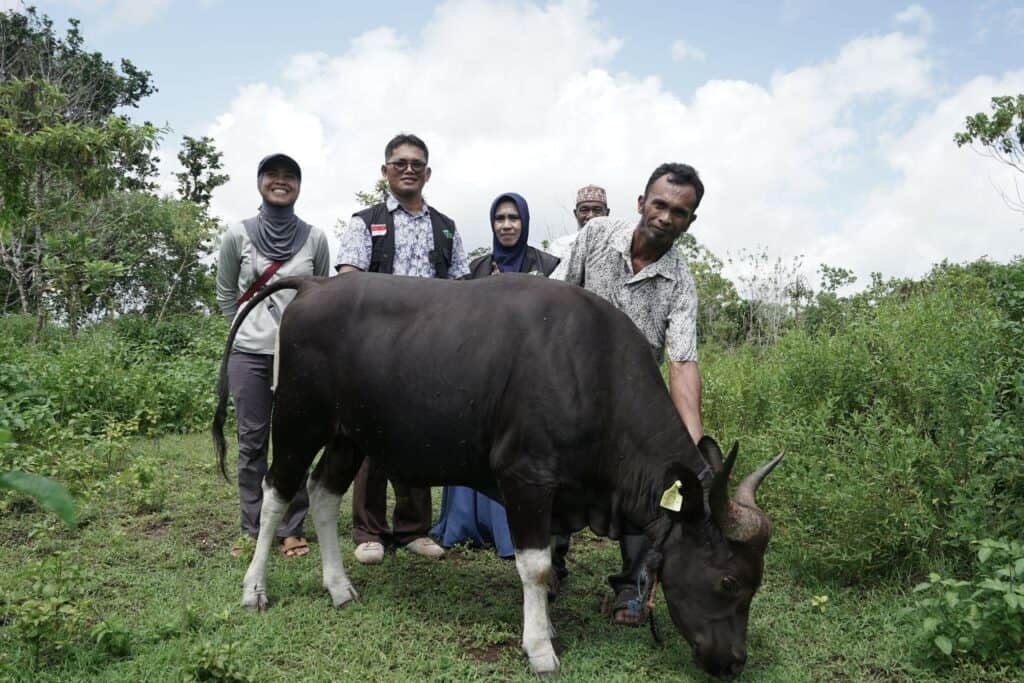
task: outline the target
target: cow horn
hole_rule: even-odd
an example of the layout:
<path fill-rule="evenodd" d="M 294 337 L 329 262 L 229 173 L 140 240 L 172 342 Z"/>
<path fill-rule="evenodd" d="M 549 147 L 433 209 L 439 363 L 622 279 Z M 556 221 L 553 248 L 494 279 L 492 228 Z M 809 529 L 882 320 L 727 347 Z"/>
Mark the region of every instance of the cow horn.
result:
<path fill-rule="evenodd" d="M 745 478 L 738 488 L 734 498 L 729 499 L 727 493 L 727 480 L 736 456 L 737 448 L 734 446 L 722 470 L 714 481 L 709 501 L 715 521 L 727 539 L 737 542 L 749 542 L 765 533 L 766 518 L 757 506 L 754 497 L 756 490 L 760 483 L 782 459 L 783 453 Z"/>
<path fill-rule="evenodd" d="M 755 500 L 755 494 L 757 489 L 762 481 L 776 466 L 782 459 L 784 455 L 784 450 L 769 462 L 747 476 L 737 489 L 733 499 L 738 504 L 758 509 Z"/>

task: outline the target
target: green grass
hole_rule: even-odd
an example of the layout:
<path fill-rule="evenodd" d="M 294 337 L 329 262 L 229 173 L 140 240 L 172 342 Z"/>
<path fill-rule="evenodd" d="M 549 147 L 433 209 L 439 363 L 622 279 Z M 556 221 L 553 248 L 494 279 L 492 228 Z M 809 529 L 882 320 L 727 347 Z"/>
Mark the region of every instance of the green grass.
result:
<path fill-rule="evenodd" d="M 513 563 L 499 559 L 489 550 L 456 549 L 443 561 L 428 561 L 403 552 L 387 555 L 382 565 L 364 568 L 351 557 L 349 497 L 343 501 L 341 523 L 346 564 L 362 599 L 344 610 L 334 610 L 321 585 L 317 544 L 305 559 L 286 559 L 275 553 L 267 569 L 271 610 L 261 615 L 240 608 L 241 580 L 249 557 L 234 559 L 227 552 L 237 537 L 236 489 L 219 478 L 207 436 L 189 435 L 134 443 L 131 455 L 156 466 L 156 495 L 142 503 L 129 486 L 109 486 L 79 505 L 80 526 L 70 531 L 28 503 L 16 502 L 0 514 L 0 597 L 12 603 L 32 589 L 22 572 L 34 562 L 58 552 L 91 573 L 86 585 L 91 623 L 105 618 L 130 632 L 130 653 L 120 658 L 105 653 L 84 633 L 62 652 L 45 654 L 34 664 L 28 646 L 16 636 L 10 618 L 0 621 L 0 679 L 43 681 L 181 681 L 203 657 L 199 648 L 227 651 L 237 670 L 257 680 L 534 680 L 520 651 L 521 591 Z M 926 668 L 914 656 L 912 627 L 900 621 L 899 610 L 912 603 L 905 587 L 866 589 L 804 581 L 769 552 L 765 582 L 752 607 L 748 665 L 742 681 L 841 681 L 1024 680 L 1022 673 L 967 665 L 941 671 Z M 666 645 L 658 648 L 647 630 L 610 626 L 597 607 L 607 591 L 604 576 L 615 571 L 618 554 L 615 544 L 587 533 L 579 535 L 570 558 L 571 576 L 551 614 L 566 649 L 561 656 L 563 681 L 640 680 L 707 681 L 691 663 L 688 647 L 673 629 L 662 601 L 655 612 Z M 813 596 L 829 595 L 823 611 L 811 605 Z"/>

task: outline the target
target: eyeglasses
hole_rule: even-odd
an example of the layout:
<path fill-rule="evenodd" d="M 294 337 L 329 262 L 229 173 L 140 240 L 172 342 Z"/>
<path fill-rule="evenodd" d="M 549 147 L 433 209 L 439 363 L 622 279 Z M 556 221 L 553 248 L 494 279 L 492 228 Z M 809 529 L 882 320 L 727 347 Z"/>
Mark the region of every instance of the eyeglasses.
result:
<path fill-rule="evenodd" d="M 408 168 L 418 174 L 424 171 L 427 165 L 426 161 L 415 159 L 410 160 L 395 160 L 386 162 L 386 165 L 396 172 L 401 172 Z"/>

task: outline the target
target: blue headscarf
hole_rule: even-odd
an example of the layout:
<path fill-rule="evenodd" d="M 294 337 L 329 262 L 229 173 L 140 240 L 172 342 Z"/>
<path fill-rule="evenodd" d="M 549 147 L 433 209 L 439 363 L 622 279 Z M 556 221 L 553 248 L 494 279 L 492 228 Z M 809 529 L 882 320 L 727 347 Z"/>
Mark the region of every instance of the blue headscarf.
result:
<path fill-rule="evenodd" d="M 520 272 L 528 245 L 529 225 L 530 220 L 527 202 L 521 195 L 514 193 L 506 193 L 497 197 L 492 203 L 490 210 L 490 225 L 492 229 L 492 257 L 501 272 Z M 522 229 L 518 240 L 513 247 L 503 247 L 494 233 L 494 220 L 498 205 L 502 202 L 509 200 L 514 202 L 520 216 Z"/>

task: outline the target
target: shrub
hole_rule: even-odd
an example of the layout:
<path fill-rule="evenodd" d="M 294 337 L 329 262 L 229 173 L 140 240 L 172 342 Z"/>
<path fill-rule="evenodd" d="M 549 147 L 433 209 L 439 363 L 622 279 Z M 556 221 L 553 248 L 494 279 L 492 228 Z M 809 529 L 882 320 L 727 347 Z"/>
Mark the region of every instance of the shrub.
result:
<path fill-rule="evenodd" d="M 76 492 L 86 489 L 107 473 L 119 471 L 131 457 L 125 445 L 127 438 L 205 429 L 214 411 L 214 387 L 226 333 L 224 319 L 196 315 L 173 317 L 157 323 L 137 315 L 99 323 L 72 338 L 58 329 L 48 328 L 40 344 L 29 344 L 30 332 L 23 316 L 0 316 L 0 333 L 24 342 L 0 347 L 0 424 L 8 424 L 21 446 L 18 451 L 0 450 L 0 470 L 15 469 L 58 478 Z"/>
<path fill-rule="evenodd" d="M 947 663 L 957 659 L 972 659 L 984 662 L 1014 665 L 1024 664 L 1024 542 L 986 539 L 978 542 L 977 565 L 971 580 L 946 579 L 935 573 L 930 574 L 928 580 L 914 588 L 919 597 L 914 608 L 906 613 L 917 626 L 921 652 L 926 658 Z"/>
<path fill-rule="evenodd" d="M 92 578 L 88 572 L 58 553 L 39 562 L 34 563 L 21 573 L 19 578 L 29 585 L 24 594 L 9 600 L 6 611 L 12 633 L 30 647 L 33 668 L 62 654 L 85 633 L 88 623 L 89 603 L 84 586 Z"/>
<path fill-rule="evenodd" d="M 869 291 L 840 303 L 844 315 L 831 317 L 834 329 L 793 329 L 772 347 L 712 351 L 701 357 L 707 432 L 726 441 L 739 438 L 744 448 L 743 468 L 752 468 L 784 447 L 790 455 L 758 496 L 777 526 L 775 548 L 798 567 L 823 578 L 862 581 L 897 575 L 922 575 L 939 563 L 964 566 L 970 559 L 964 549 L 969 540 L 993 534 L 1014 536 L 1024 525 L 1024 466 L 1024 335 L 1019 321 L 1024 317 L 1024 260 L 1007 265 L 941 266 L 921 282 L 876 282 Z"/>

